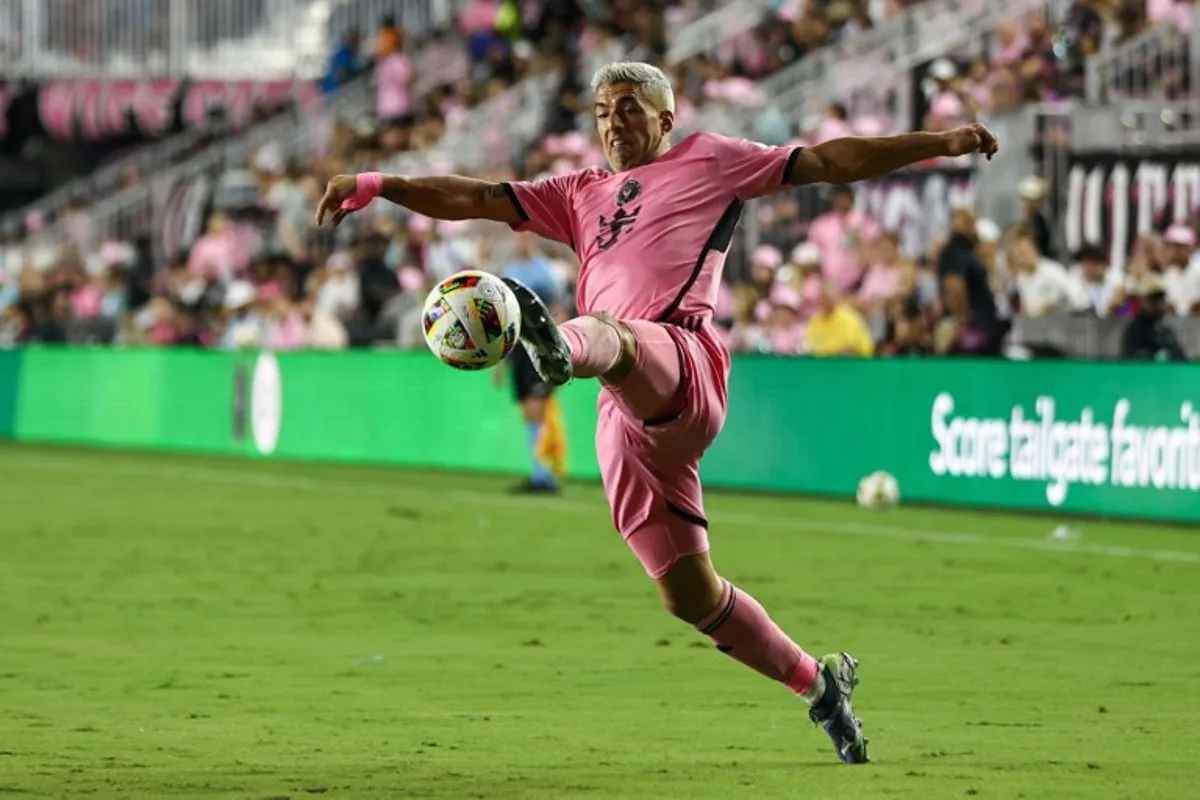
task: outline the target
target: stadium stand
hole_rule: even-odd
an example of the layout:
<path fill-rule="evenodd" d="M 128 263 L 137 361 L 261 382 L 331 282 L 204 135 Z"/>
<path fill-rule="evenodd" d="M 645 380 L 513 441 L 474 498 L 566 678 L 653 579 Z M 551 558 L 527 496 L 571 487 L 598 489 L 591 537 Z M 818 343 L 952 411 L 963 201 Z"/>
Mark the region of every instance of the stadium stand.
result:
<path fill-rule="evenodd" d="M 676 82 L 681 134 L 704 128 L 778 144 L 818 142 L 844 134 L 875 135 L 917 128 L 943 129 L 979 118 L 996 129 L 1006 146 L 998 161 L 983 169 L 971 161 L 936 163 L 845 192 L 810 186 L 749 206 L 730 260 L 720 317 L 734 349 L 789 355 L 822 354 L 817 318 L 832 311 L 861 321 L 879 354 L 1075 355 L 1093 357 L 1200 356 L 1200 274 L 1195 215 L 1199 203 L 1192 3 L 1015 0 L 1001 8 L 981 0 L 854 2 L 507 3 L 263 2 L 187 23 L 187 55 L 148 48 L 165 3 L 113 4 L 142 22 L 136 35 L 74 9 L 51 35 L 31 35 L 29 9 L 56 6 L 43 0 L 4 6 L 15 23 L 0 48 L 11 74 L 63 77 L 98 64 L 115 80 L 152 64 L 183 65 L 265 41 L 279 19 L 304 20 L 291 31 L 320 28 L 321 55 L 265 68 L 287 86 L 270 104 L 228 115 L 219 127 L 182 124 L 160 130 L 169 134 L 0 220 L 0 340 L 276 348 L 420 346 L 418 307 L 431 283 L 460 268 L 502 268 L 514 246 L 507 231 L 485 224 L 433 223 L 380 202 L 339 231 L 312 228 L 310 214 L 326 178 L 343 171 L 464 172 L 500 178 L 552 174 L 602 162 L 585 103 L 589 73 L 604 60 L 638 58 L 664 63 Z M 1179 347 L 1132 348 L 1123 334 L 1130 321 L 1145 318 L 1161 294 L 1176 318 L 1150 326 Z M 944 296 L 941 278 L 950 272 L 983 275 L 965 302 L 994 310 L 983 327 L 967 323 L 961 298 Z M 566 285 L 576 269 L 570 252 L 546 251 Z"/>

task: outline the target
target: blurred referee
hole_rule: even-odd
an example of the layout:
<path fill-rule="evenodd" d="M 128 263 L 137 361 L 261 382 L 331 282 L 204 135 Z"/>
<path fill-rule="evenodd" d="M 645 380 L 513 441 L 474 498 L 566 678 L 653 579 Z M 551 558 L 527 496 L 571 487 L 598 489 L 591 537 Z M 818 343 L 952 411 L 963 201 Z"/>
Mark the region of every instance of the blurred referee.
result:
<path fill-rule="evenodd" d="M 519 343 L 500 367 L 506 364 L 512 379 L 512 387 L 526 425 L 532 467 L 530 477 L 514 488 L 514 492 L 555 494 L 559 491 L 559 482 L 565 471 L 565 437 L 557 402 L 553 395 L 553 388 L 542 380 L 533 366 L 523 346 Z M 558 316 L 563 315 L 561 300 L 563 289 L 549 261 L 539 250 L 537 239 L 532 233 L 517 234 L 513 255 L 504 272 L 504 277 L 514 278 L 530 288 Z M 494 371 L 496 384 L 501 386 L 505 370 L 499 367 Z"/>

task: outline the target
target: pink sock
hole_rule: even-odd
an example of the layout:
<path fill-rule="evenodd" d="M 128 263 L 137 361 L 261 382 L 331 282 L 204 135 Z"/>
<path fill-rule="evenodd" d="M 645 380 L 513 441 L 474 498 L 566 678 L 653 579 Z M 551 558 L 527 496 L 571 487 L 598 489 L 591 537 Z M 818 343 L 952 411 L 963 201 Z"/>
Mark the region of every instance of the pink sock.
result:
<path fill-rule="evenodd" d="M 559 328 L 570 348 L 574 376 L 580 378 L 591 378 L 600 376 L 612 369 L 618 362 L 621 352 L 621 343 L 620 336 L 614 327 L 591 316 L 582 316 L 564 323 Z"/>
<path fill-rule="evenodd" d="M 815 681 L 819 667 L 818 662 L 790 639 L 770 618 L 763 608 L 756 600 L 727 581 L 723 581 L 724 589 L 716 611 L 696 625 L 701 632 L 711 637 L 721 651 L 767 677 L 782 683 L 797 694 L 804 694 Z"/>

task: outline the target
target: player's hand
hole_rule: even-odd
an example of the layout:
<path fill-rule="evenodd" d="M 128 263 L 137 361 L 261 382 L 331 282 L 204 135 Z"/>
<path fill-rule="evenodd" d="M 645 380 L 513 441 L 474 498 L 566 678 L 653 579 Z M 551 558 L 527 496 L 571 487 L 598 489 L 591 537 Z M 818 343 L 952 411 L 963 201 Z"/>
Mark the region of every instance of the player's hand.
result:
<path fill-rule="evenodd" d="M 954 157 L 977 153 L 985 155 L 989 160 L 998 152 L 999 146 L 998 140 L 994 133 L 978 122 L 958 128 L 943 134 L 947 137 L 949 156 Z"/>
<path fill-rule="evenodd" d="M 344 218 L 357 209 L 343 207 L 343 203 L 356 193 L 356 175 L 337 175 L 328 182 L 326 191 L 320 202 L 316 213 L 315 222 L 318 227 L 323 225 L 326 215 L 331 215 L 334 227 L 338 226 Z"/>
<path fill-rule="evenodd" d="M 492 383 L 495 389 L 499 389 L 503 388 L 505 381 L 505 370 L 499 365 L 492 370 Z"/>

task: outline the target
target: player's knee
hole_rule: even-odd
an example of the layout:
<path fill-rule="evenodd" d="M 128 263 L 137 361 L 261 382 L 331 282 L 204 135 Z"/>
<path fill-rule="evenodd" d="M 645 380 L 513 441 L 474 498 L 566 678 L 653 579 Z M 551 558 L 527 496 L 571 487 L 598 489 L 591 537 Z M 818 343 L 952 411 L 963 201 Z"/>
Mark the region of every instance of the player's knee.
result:
<path fill-rule="evenodd" d="M 662 602 L 667 611 L 677 618 L 694 625 L 709 616 L 720 602 L 722 589 L 721 580 L 713 568 L 706 552 L 679 559 L 666 574 L 658 580 Z"/>
<path fill-rule="evenodd" d="M 614 328 L 619 335 L 621 348 L 619 357 L 615 365 L 601 376 L 602 381 L 609 384 L 616 384 L 621 382 L 629 373 L 635 365 L 637 356 L 637 341 L 631 330 L 622 322 L 606 312 L 596 312 L 592 316 Z"/>

